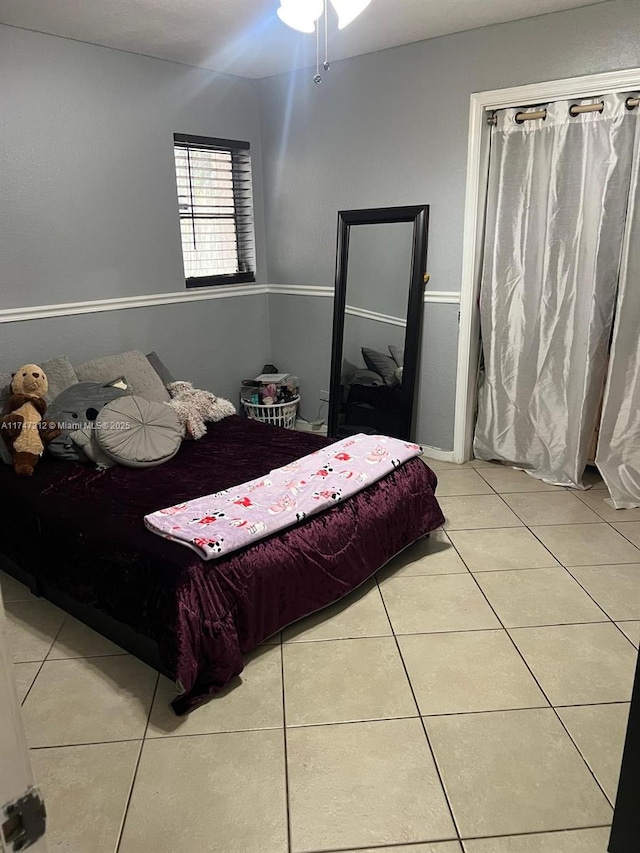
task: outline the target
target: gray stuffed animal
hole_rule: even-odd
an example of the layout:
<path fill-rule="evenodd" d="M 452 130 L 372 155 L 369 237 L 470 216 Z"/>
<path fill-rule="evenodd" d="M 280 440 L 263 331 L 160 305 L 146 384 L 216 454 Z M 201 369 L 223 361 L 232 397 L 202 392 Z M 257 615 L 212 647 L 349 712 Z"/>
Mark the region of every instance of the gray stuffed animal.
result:
<path fill-rule="evenodd" d="M 91 436 L 100 411 L 106 404 L 125 395 L 131 395 L 131 390 L 117 386 L 113 383 L 87 382 L 80 382 L 71 386 L 57 396 L 47 412 L 48 420 L 56 422 L 62 430 L 62 434 L 48 445 L 51 456 L 72 461 L 85 461 L 88 457 L 93 462 L 91 448 L 96 447 L 95 437 Z M 82 449 L 89 448 L 89 452 L 85 454 Z"/>

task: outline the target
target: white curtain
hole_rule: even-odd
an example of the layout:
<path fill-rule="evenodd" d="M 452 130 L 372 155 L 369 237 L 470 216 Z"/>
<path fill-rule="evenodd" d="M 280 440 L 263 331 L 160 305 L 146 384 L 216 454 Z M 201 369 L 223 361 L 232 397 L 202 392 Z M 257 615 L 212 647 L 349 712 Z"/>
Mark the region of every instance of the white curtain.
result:
<path fill-rule="evenodd" d="M 546 105 L 546 118 L 516 123 L 516 110 L 499 111 L 492 134 L 484 259 L 480 303 L 484 366 L 480 383 L 474 453 L 479 459 L 498 459 L 554 484 L 579 487 L 595 430 L 604 382 L 615 304 L 629 190 L 636 117 L 624 106 L 628 94 L 605 96 L 603 111 L 570 116 L 571 103 L 562 101 Z"/>
<path fill-rule="evenodd" d="M 620 508 L 640 507 L 640 123 L 636 116 L 636 133 L 627 221 L 620 277 L 618 299 L 611 351 L 609 372 L 604 399 L 596 462 L 610 493 L 612 506 Z"/>

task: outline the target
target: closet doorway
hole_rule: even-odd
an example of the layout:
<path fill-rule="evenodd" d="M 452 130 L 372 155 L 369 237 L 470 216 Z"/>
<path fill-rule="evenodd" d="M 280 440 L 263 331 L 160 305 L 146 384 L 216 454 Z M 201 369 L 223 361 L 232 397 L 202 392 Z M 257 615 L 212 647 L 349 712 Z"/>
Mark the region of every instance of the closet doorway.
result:
<path fill-rule="evenodd" d="M 475 431 L 475 455 L 523 468 L 546 482 L 579 488 L 597 424 L 601 423 L 602 437 L 597 461 L 616 507 L 640 505 L 639 427 L 634 412 L 640 408 L 640 349 L 637 332 L 640 316 L 638 253 L 640 226 L 638 175 L 640 155 L 640 69 L 471 95 L 471 105 L 454 449 L 455 462 L 471 458 Z M 480 373 L 480 317 L 484 341 Z"/>

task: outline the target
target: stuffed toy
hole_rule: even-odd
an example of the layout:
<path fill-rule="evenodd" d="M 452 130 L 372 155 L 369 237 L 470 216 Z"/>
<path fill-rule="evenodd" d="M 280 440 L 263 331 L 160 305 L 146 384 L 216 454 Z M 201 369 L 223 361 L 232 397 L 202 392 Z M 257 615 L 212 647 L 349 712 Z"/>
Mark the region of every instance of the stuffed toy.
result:
<path fill-rule="evenodd" d="M 63 460 L 96 461 L 91 454 L 91 448 L 97 448 L 96 442 L 89 442 L 90 433 L 95 432 L 94 425 L 103 406 L 114 400 L 131 393 L 127 388 L 122 388 L 119 384 L 85 381 L 72 385 L 60 393 L 52 402 L 49 409 L 49 418 L 64 426 L 60 435 L 49 447 L 50 455 Z M 83 436 L 77 441 L 80 432 Z"/>
<path fill-rule="evenodd" d="M 198 439 L 206 435 L 206 422 L 215 422 L 236 413 L 236 409 L 230 401 L 216 396 L 210 392 L 194 388 L 191 382 L 184 381 L 177 381 L 166 385 L 172 399 L 166 405 L 174 409 L 177 415 L 183 430 L 183 436 L 194 439 Z"/>
<path fill-rule="evenodd" d="M 56 423 L 42 420 L 46 410 L 46 404 L 44 397 L 48 389 L 48 380 L 42 368 L 34 364 L 26 364 L 13 374 L 10 387 L 9 412 L 0 419 L 0 433 L 11 454 L 15 473 L 21 476 L 31 476 L 39 458 L 44 453 L 44 444 L 50 442 L 61 433 Z"/>

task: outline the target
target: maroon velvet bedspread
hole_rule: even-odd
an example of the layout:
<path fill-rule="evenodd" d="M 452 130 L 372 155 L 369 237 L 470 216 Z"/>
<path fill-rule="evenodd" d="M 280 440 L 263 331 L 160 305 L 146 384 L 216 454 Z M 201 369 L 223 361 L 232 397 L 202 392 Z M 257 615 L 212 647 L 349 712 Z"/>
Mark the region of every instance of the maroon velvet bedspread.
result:
<path fill-rule="evenodd" d="M 141 470 L 118 467 L 100 472 L 79 464 L 43 458 L 32 478 L 17 478 L 7 466 L 0 466 L 0 493 L 12 498 L 0 514 L 0 551 L 31 573 L 79 602 L 96 608 L 157 642 L 164 667 L 186 691 L 172 703 L 177 714 L 186 713 L 207 696 L 218 691 L 243 669 L 242 655 L 286 625 L 344 596 L 410 543 L 440 525 L 444 519 L 434 495 L 436 476 L 416 458 L 350 499 L 287 530 L 219 560 L 204 562 L 191 550 L 150 533 L 143 525 L 143 515 L 165 506 L 239 484 L 314 450 L 328 440 L 311 434 L 284 430 L 234 416 L 209 427 L 208 435 L 198 442 L 185 442 L 177 456 L 159 467 Z"/>

